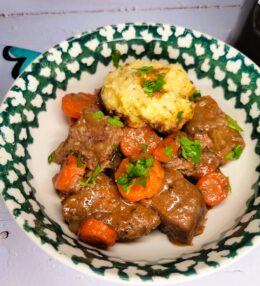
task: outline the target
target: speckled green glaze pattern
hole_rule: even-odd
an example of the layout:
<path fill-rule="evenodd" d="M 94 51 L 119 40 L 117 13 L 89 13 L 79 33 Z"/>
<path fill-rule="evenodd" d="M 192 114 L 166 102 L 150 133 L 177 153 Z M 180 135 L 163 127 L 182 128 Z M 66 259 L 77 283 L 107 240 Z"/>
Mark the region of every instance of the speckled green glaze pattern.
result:
<path fill-rule="evenodd" d="M 232 259 L 244 248 L 260 241 L 260 198 L 258 181 L 252 187 L 252 196 L 248 200 L 247 210 L 234 227 L 224 233 L 220 241 L 204 246 L 200 252 L 190 254 L 169 262 L 155 264 L 124 261 L 118 258 L 109 257 L 101 251 L 91 247 L 84 247 L 76 240 L 63 233 L 61 227 L 46 215 L 44 207 L 35 199 L 35 189 L 30 183 L 32 176 L 27 166 L 27 161 L 30 157 L 27 147 L 33 142 L 31 130 L 39 127 L 38 118 L 39 114 L 46 111 L 46 104 L 48 100 L 56 98 L 56 92 L 59 88 L 65 91 L 69 80 L 73 78 L 79 79 L 83 71 L 95 75 L 99 62 L 106 66 L 111 63 L 111 50 L 118 49 L 121 53 L 121 62 L 125 61 L 129 56 L 136 58 L 163 59 L 171 63 L 180 63 L 186 70 L 195 69 L 198 79 L 209 78 L 214 86 L 223 86 L 225 100 L 235 99 L 235 108 L 243 110 L 246 114 L 246 122 L 251 124 L 253 128 L 251 139 L 258 139 L 254 152 L 260 156 L 259 134 L 260 130 L 259 120 L 260 108 L 260 69 L 239 52 L 224 43 L 203 34 L 179 27 L 157 24 L 124 24 L 99 28 L 93 32 L 83 34 L 69 39 L 52 48 L 35 60 L 15 82 L 1 107 L 0 128 L 0 188 L 7 205 L 26 232 L 30 233 L 47 251 L 52 250 L 64 255 L 68 264 L 76 264 L 95 273 L 105 276 L 115 276 L 119 279 L 134 281 L 161 281 L 165 279 L 196 274 L 202 269 L 218 267 L 220 261 Z"/>

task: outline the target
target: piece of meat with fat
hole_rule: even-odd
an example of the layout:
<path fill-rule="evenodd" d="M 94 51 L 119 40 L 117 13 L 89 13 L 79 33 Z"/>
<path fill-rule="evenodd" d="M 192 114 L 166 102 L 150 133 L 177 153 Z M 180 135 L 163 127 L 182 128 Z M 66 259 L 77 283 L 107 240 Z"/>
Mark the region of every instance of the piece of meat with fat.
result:
<path fill-rule="evenodd" d="M 160 219 L 156 212 L 138 203 L 127 203 L 122 200 L 115 185 L 111 179 L 102 173 L 97 177 L 95 186 L 85 187 L 83 188 L 75 194 L 63 200 L 62 205 L 64 219 L 68 223 L 71 230 L 76 234 L 80 225 L 87 218 L 91 217 L 102 221 L 113 228 L 117 232 L 118 240 L 132 240 L 148 234 L 152 230 L 156 228 L 160 223 Z"/>
<path fill-rule="evenodd" d="M 217 156 L 220 161 L 221 166 L 229 161 L 226 158 L 227 154 L 237 145 L 239 145 L 243 148 L 246 146 L 243 139 L 239 132 L 229 127 L 227 122 L 226 115 L 219 107 L 215 100 L 209 96 L 204 96 L 199 99 L 196 102 L 193 118 L 186 124 L 184 129 L 188 135 L 196 139 L 200 140 L 203 148 L 206 148 Z"/>
<path fill-rule="evenodd" d="M 181 173 L 170 168 L 165 168 L 165 180 L 164 185 L 160 193 L 159 193 L 152 198 L 143 200 L 142 202 L 145 206 L 153 208 L 159 215 L 161 220 L 161 224 L 160 228 L 162 232 L 166 233 L 169 239 L 174 243 L 191 244 L 194 236 L 202 232 L 207 209 L 201 193 L 198 189 L 181 175 Z"/>
<path fill-rule="evenodd" d="M 195 165 L 189 158 L 188 160 L 183 158 L 175 157 L 169 162 L 164 164 L 167 168 L 171 168 L 172 169 L 178 171 L 182 174 L 189 177 L 190 176 L 192 176 L 195 170 Z"/>
<path fill-rule="evenodd" d="M 108 122 L 108 117 L 106 116 L 100 119 L 95 119 L 92 113 L 87 110 L 85 110 L 81 117 L 77 121 L 70 129 L 68 137 L 55 151 L 54 160 L 56 163 L 61 164 L 65 159 L 72 151 L 77 151 L 86 159 L 87 169 L 94 170 L 98 163 L 103 169 L 110 166 L 112 157 L 114 153 L 113 145 L 117 146 L 121 140 L 123 136 L 123 132 L 122 128 L 110 125 Z"/>

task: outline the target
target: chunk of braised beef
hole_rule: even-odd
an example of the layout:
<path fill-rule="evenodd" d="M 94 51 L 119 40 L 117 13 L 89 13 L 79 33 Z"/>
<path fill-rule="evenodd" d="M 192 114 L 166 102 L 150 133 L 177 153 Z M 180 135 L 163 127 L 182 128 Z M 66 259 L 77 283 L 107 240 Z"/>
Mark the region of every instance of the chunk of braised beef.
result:
<path fill-rule="evenodd" d="M 121 198 L 114 182 L 107 176 L 101 173 L 97 178 L 95 185 L 83 188 L 73 195 L 67 198 L 62 202 L 63 216 L 65 220 L 69 225 L 71 231 L 77 233 L 80 225 L 86 219 L 91 217 L 102 221 L 113 228 L 117 232 L 118 240 L 132 240 L 147 234 L 154 229 L 160 224 L 160 219 L 156 212 L 151 209 L 145 207 L 138 203 L 125 203 Z"/>
<path fill-rule="evenodd" d="M 143 200 L 143 204 L 152 208 L 159 214 L 161 221 L 160 230 L 166 234 L 170 240 L 176 243 L 187 244 L 191 244 L 193 237 L 202 231 L 202 226 L 203 226 L 207 209 L 201 193 L 197 188 L 183 177 L 180 172 L 176 171 L 171 168 L 166 168 L 164 185 L 160 193 L 149 199 Z"/>
<path fill-rule="evenodd" d="M 110 166 L 112 157 L 114 153 L 113 146 L 118 146 L 123 134 L 122 128 L 114 126 L 108 123 L 108 118 L 109 117 L 105 116 L 99 119 L 95 118 L 92 113 L 85 110 L 81 117 L 78 120 L 70 129 L 68 137 L 55 151 L 54 161 L 60 165 L 72 151 L 80 153 L 84 159 L 86 163 L 88 169 L 94 170 L 97 165 L 100 165 L 103 169 Z"/>
<path fill-rule="evenodd" d="M 212 153 L 214 153 L 219 160 L 221 165 L 222 165 L 228 162 L 227 155 L 239 144 L 242 148 L 246 147 L 244 141 L 241 135 L 238 131 L 233 129 L 228 126 L 228 122 L 225 114 L 219 107 L 215 100 L 209 96 L 204 96 L 199 99 L 196 102 L 193 118 L 186 124 L 184 129 L 187 134 L 192 137 L 200 140 L 203 147 Z"/>

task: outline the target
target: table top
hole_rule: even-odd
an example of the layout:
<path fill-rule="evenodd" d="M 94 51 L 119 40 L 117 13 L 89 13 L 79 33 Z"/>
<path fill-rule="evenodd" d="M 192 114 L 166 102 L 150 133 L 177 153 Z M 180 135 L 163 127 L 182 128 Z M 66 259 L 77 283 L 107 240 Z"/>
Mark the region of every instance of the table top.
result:
<path fill-rule="evenodd" d="M 192 28 L 209 34 L 232 44 L 236 39 L 239 30 L 243 24 L 248 8 L 254 0 L 181 0 L 177 1 L 165 0 L 152 0 L 148 1 L 136 0 L 90 0 L 86 1 L 78 0 L 47 0 L 43 1 L 35 0 L 0 0 L 0 44 L 17 46 L 39 51 L 44 51 L 58 42 L 75 34 L 109 24 L 138 21 L 147 22 L 160 22 Z M 18 226 L 8 212 L 0 197 L 0 279 L 1 285 L 11 286 L 22 285 L 31 286 L 60 285 L 67 286 L 79 284 L 83 285 L 112 286 L 116 284 L 105 282 L 97 278 L 89 277 L 70 268 L 53 259 L 35 245 Z M 260 245 L 246 256 L 227 267 L 207 276 L 199 278 L 191 282 L 184 282 L 177 285 L 189 286 L 214 285 L 230 286 L 231 281 L 237 286 L 247 285 L 254 286 L 260 286 Z M 0 103 L 11 82 L 1 76 L 0 91 Z"/>

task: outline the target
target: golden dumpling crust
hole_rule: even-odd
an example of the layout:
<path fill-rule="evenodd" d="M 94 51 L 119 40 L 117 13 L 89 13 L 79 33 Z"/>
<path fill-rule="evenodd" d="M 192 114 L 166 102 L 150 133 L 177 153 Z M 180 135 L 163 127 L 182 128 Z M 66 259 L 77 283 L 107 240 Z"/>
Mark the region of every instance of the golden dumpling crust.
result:
<path fill-rule="evenodd" d="M 129 127 L 137 128 L 149 125 L 161 132 L 169 132 L 181 128 L 186 122 L 192 118 L 194 109 L 194 103 L 188 99 L 196 90 L 195 86 L 192 84 L 183 68 L 177 64 L 166 64 L 158 61 L 144 62 L 139 59 L 131 63 L 123 65 L 113 72 L 109 73 L 105 78 L 104 85 L 101 92 L 102 99 L 107 109 L 123 116 L 127 119 Z M 153 82 L 158 79 L 163 79 L 163 85 L 157 91 L 150 93 L 144 88 L 148 81 Z M 144 68 L 144 72 L 139 70 Z"/>

